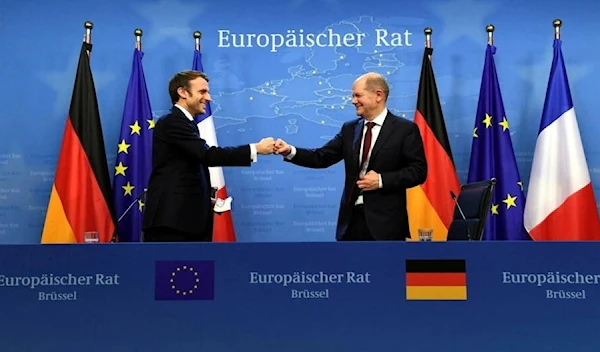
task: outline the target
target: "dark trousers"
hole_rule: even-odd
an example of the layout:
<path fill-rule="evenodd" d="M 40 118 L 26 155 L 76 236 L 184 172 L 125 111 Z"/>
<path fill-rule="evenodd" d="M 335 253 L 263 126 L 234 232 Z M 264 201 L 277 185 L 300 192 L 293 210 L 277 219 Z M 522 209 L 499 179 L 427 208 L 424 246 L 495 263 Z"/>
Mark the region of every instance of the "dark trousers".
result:
<path fill-rule="evenodd" d="M 212 237 L 202 233 L 189 233 L 166 227 L 156 227 L 154 228 L 150 228 L 145 230 L 143 236 L 143 242 L 210 242 Z"/>
<path fill-rule="evenodd" d="M 340 241 L 375 241 L 368 228 L 365 218 L 364 207 L 363 205 L 353 206 L 352 214 L 348 228 L 345 234 Z"/>

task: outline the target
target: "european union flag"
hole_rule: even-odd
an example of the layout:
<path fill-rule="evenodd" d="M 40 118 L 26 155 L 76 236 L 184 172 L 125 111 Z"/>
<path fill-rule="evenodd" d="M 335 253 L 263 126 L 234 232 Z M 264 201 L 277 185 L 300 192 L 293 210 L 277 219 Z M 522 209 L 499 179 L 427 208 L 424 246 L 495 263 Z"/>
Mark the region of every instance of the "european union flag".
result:
<path fill-rule="evenodd" d="M 468 182 L 475 182 L 496 178 L 497 182 L 495 186 L 492 198 L 492 205 L 483 236 L 483 240 L 524 240 L 529 238 L 523 223 L 525 200 L 523 185 L 519 173 L 511 139 L 510 130 L 504 107 L 493 55 L 497 52 L 495 47 L 488 44 L 487 46 L 479 99 L 473 136 Z"/>
<path fill-rule="evenodd" d="M 214 300 L 214 261 L 157 261 L 155 267 L 155 300 Z"/>
<path fill-rule="evenodd" d="M 118 147 L 113 184 L 113 193 L 116 213 L 120 220 L 117 225 L 117 229 L 120 242 L 139 242 L 141 238 L 141 232 L 143 216 L 144 197 L 151 170 L 151 153 L 152 131 L 155 124 L 148 95 L 142 63 L 143 52 L 135 48 L 133 59 L 133 64 L 125 101 L 124 110 Z"/>

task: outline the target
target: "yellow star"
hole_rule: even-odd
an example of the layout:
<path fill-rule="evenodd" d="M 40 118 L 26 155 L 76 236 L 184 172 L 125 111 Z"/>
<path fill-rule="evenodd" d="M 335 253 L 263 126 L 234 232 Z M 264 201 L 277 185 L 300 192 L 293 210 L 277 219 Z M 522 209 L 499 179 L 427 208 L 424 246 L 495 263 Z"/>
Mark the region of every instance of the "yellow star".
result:
<path fill-rule="evenodd" d="M 129 167 L 124 166 L 121 161 L 120 163 L 119 161 L 119 165 L 115 166 L 115 176 L 120 174 L 124 176 L 126 176 L 125 174 L 125 170 Z"/>
<path fill-rule="evenodd" d="M 155 121 L 151 119 L 152 120 L 147 120 L 148 124 L 149 124 L 148 129 L 153 129 L 155 126 Z"/>
<path fill-rule="evenodd" d="M 477 131 L 477 127 L 475 127 L 473 131 L 473 136 L 474 138 L 478 138 Z"/>
<path fill-rule="evenodd" d="M 145 206 L 145 202 L 144 204 L 141 200 L 138 200 L 138 208 L 140 212 L 143 211 L 143 207 Z"/>
<path fill-rule="evenodd" d="M 499 205 L 495 204 L 493 206 L 492 204 L 491 210 L 492 214 L 498 215 L 499 214 L 498 209 Z"/>
<path fill-rule="evenodd" d="M 135 133 L 139 135 L 140 135 L 140 132 L 141 128 L 136 120 L 134 124 L 129 126 L 131 129 L 131 135 L 133 135 Z"/>
<path fill-rule="evenodd" d="M 486 113 L 485 116 L 486 116 L 484 120 L 483 119 L 483 124 L 484 122 L 486 128 L 488 128 L 492 125 L 491 120 L 492 120 L 492 116 L 490 116 L 490 115 Z"/>
<path fill-rule="evenodd" d="M 502 201 L 507 205 L 507 209 L 508 209 L 512 206 L 516 207 L 516 203 L 515 202 L 517 198 L 516 196 L 513 197 L 509 194 L 507 194 L 507 198 L 504 200 Z"/>
<path fill-rule="evenodd" d="M 127 154 L 128 153 L 128 149 L 130 146 L 130 144 L 126 144 L 124 138 L 118 145 L 118 153 L 119 153 L 123 152 Z"/>
<path fill-rule="evenodd" d="M 519 181 L 518 181 L 517 183 L 520 187 L 523 192 L 524 187 L 523 184 L 523 182 Z"/>
<path fill-rule="evenodd" d="M 508 128 L 509 130 L 509 124 L 506 118 L 507 117 L 503 117 L 503 121 L 498 124 L 503 127 L 503 132 L 507 130 Z"/>
<path fill-rule="evenodd" d="M 132 196 L 132 191 L 135 187 L 130 184 L 130 182 L 126 182 L 128 183 L 124 186 L 121 187 L 124 189 L 124 195 L 128 195 Z"/>

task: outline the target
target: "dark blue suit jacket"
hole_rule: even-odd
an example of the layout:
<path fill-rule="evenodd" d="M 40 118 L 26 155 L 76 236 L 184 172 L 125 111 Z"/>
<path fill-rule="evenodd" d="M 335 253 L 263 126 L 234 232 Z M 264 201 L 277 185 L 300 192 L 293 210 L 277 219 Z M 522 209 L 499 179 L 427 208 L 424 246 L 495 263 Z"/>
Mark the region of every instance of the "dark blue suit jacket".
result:
<path fill-rule="evenodd" d="M 188 234 L 191 241 L 212 241 L 213 215 L 214 215 L 210 197 L 211 185 L 208 167 L 215 166 L 251 166 L 251 153 L 249 145 L 234 147 L 208 147 L 205 140 L 200 137 L 197 125 L 188 119 L 180 109 L 173 107 L 170 113 L 158 120 L 154 128 L 152 150 L 152 167 L 146 201 L 143 226 L 145 232 L 151 229 L 166 229 Z"/>
<path fill-rule="evenodd" d="M 418 126 L 413 122 L 388 113 L 372 151 L 367 172 L 373 170 L 381 175 L 383 188 L 363 193 L 365 217 L 370 233 L 378 240 L 403 240 L 410 237 L 410 233 L 406 200 L 406 190 L 424 183 L 427 176 L 427 164 L 421 135 Z M 360 170 L 359 159 L 364 119 L 360 118 L 345 123 L 338 134 L 322 147 L 315 149 L 296 148 L 296 154 L 291 160 L 283 159 L 297 165 L 312 168 L 326 168 L 343 160 L 345 165 L 345 183 L 338 216 L 336 237 L 339 241 L 347 231 L 356 197 L 350 199 L 349 194 L 354 191 Z"/>

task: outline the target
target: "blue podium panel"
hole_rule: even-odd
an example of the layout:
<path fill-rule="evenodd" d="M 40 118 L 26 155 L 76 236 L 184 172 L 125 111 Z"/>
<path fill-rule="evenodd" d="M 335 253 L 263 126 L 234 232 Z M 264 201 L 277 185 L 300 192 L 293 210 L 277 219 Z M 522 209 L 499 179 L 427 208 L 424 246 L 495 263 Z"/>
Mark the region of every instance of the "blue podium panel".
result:
<path fill-rule="evenodd" d="M 596 323 L 600 314 L 600 243 L 481 242 L 477 243 L 377 243 L 255 243 L 56 245 L 0 246 L 1 349 L 9 351 L 112 351 L 224 351 L 349 352 L 422 351 L 528 351 L 600 351 Z"/>

